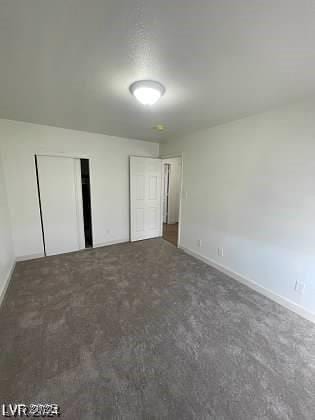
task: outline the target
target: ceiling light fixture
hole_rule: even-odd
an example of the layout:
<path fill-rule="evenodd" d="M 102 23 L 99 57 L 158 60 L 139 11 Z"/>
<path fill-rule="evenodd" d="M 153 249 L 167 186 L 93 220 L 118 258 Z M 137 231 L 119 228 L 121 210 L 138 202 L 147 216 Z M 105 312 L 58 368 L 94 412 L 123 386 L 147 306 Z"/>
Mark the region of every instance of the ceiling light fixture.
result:
<path fill-rule="evenodd" d="M 165 87 L 160 83 L 156 81 L 146 80 L 140 80 L 142 81 L 137 81 L 131 84 L 129 89 L 132 95 L 135 96 L 138 101 L 144 105 L 153 105 L 162 97 L 165 92 Z"/>

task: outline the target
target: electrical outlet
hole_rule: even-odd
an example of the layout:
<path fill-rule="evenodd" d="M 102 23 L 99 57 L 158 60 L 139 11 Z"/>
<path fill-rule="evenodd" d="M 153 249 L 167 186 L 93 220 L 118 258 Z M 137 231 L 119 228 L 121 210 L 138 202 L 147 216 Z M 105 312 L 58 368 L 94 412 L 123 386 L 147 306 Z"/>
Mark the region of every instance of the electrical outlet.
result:
<path fill-rule="evenodd" d="M 218 248 L 217 251 L 217 253 L 219 257 L 223 257 L 224 256 L 224 252 L 223 248 Z"/>
<path fill-rule="evenodd" d="M 203 240 L 199 239 L 197 241 L 197 245 L 200 249 L 202 246 L 202 241 Z"/>
<path fill-rule="evenodd" d="M 303 294 L 305 286 L 305 283 L 302 281 L 297 280 L 295 284 L 294 290 L 299 294 Z"/>

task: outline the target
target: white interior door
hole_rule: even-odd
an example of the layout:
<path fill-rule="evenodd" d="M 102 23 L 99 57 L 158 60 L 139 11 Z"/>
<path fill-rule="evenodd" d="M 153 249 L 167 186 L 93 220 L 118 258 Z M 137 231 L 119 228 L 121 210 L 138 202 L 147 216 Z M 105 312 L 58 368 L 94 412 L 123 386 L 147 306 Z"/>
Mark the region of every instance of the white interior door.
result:
<path fill-rule="evenodd" d="M 161 159 L 148 158 L 142 157 L 130 157 L 130 190 L 131 234 L 131 241 L 134 241 L 162 236 L 162 209 L 161 204 L 162 168 L 162 163 Z"/>
<path fill-rule="evenodd" d="M 44 236 L 46 255 L 54 255 L 78 250 L 84 248 L 84 231 L 81 182 L 80 159 L 76 159 L 65 157 L 41 156 L 37 156 L 38 177 Z"/>

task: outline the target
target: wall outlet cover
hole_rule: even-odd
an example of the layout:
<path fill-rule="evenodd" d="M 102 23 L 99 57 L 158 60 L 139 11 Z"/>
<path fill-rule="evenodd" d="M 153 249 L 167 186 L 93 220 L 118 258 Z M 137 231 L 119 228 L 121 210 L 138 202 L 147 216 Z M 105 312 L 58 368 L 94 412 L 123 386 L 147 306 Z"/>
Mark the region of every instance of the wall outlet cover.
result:
<path fill-rule="evenodd" d="M 217 251 L 217 253 L 219 257 L 223 257 L 224 256 L 224 252 L 223 248 L 218 248 Z"/>
<path fill-rule="evenodd" d="M 305 283 L 302 281 L 297 280 L 295 284 L 294 290 L 299 294 L 303 294 L 305 286 Z"/>

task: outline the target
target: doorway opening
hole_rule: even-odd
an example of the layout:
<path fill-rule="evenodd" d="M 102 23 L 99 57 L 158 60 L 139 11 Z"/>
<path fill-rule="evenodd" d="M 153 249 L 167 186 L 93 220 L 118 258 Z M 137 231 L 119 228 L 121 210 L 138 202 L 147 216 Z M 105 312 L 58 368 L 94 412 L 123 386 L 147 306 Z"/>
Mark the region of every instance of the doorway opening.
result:
<path fill-rule="evenodd" d="M 92 248 L 93 246 L 92 224 L 91 207 L 90 179 L 89 159 L 80 159 L 81 167 L 81 174 L 82 192 L 83 214 L 84 228 L 85 244 L 85 248 Z"/>
<path fill-rule="evenodd" d="M 181 188 L 181 183 L 182 161 L 181 157 L 174 158 L 162 159 L 163 167 L 163 238 L 178 247 L 179 225 L 180 194 Z"/>

